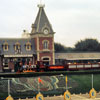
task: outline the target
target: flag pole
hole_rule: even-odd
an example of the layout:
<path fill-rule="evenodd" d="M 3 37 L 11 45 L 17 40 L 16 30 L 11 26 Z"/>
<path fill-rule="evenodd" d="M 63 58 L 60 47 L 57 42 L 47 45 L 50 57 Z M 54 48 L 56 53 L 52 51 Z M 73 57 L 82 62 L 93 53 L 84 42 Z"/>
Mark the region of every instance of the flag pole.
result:
<path fill-rule="evenodd" d="M 67 82 L 66 84 L 66 92 L 67 90 Z"/>
<path fill-rule="evenodd" d="M 68 82 L 67 75 L 65 79 L 66 81 L 66 92 L 67 90 L 67 80 Z"/>
<path fill-rule="evenodd" d="M 93 73 L 92 75 L 92 89 L 93 87 Z"/>
<path fill-rule="evenodd" d="M 8 78 L 8 97 L 10 94 L 10 80 Z"/>
<path fill-rule="evenodd" d="M 39 77 L 38 78 L 38 94 L 40 92 L 40 88 Z"/>

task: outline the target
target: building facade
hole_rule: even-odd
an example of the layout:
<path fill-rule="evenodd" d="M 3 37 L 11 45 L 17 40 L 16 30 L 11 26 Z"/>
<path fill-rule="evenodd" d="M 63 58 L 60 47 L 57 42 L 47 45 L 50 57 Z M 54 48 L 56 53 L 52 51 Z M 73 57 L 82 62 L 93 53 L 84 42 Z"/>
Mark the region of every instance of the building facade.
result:
<path fill-rule="evenodd" d="M 27 62 L 27 64 L 30 60 L 32 64 L 36 64 L 37 61 L 43 61 L 43 63 L 48 64 L 55 64 L 55 60 L 54 47 L 54 32 L 50 23 L 45 13 L 44 9 L 44 5 L 40 4 L 39 6 L 38 4 L 39 10 L 37 16 L 35 20 L 34 24 L 32 24 L 32 28 L 31 33 L 28 33 L 24 30 L 23 38 L 0 38 L 0 70 L 1 72 L 6 70 L 17 71 L 17 68 L 19 64 L 19 62 L 23 61 L 23 64 Z"/>

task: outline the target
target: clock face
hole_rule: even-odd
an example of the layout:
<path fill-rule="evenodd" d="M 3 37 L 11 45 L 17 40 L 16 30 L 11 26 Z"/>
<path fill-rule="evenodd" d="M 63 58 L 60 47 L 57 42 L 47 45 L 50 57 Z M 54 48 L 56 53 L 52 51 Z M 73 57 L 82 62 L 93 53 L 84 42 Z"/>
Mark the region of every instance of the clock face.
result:
<path fill-rule="evenodd" d="M 44 34 L 48 34 L 49 33 L 48 29 L 44 29 Z"/>

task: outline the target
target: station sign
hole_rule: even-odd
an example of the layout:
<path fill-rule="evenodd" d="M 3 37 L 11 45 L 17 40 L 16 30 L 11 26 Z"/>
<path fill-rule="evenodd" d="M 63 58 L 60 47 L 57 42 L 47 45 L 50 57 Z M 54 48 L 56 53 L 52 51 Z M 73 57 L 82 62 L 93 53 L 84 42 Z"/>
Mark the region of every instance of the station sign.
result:
<path fill-rule="evenodd" d="M 93 88 L 92 88 L 89 93 L 91 99 L 92 98 L 96 98 L 96 96 L 97 94 L 95 89 Z"/>
<path fill-rule="evenodd" d="M 36 100 L 44 100 L 44 99 L 43 95 L 39 92 L 36 96 Z"/>
<path fill-rule="evenodd" d="M 8 100 L 15 100 L 10 96 L 9 96 L 5 99 Z"/>
<path fill-rule="evenodd" d="M 64 94 L 64 100 L 71 100 L 71 95 L 69 91 L 67 90 Z"/>

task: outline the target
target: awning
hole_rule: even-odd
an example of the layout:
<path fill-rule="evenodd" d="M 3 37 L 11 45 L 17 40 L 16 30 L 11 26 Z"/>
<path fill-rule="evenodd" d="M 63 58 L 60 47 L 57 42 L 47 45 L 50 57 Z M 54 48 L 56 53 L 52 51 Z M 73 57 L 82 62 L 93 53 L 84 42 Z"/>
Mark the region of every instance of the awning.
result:
<path fill-rule="evenodd" d="M 33 55 L 25 55 L 19 54 L 21 55 L 4 55 L 4 57 L 33 57 Z"/>
<path fill-rule="evenodd" d="M 60 59 L 73 60 L 89 60 L 90 58 L 90 60 L 94 59 L 92 60 L 100 59 L 100 53 L 56 53 L 55 55 L 55 59 Z"/>
<path fill-rule="evenodd" d="M 100 58 L 66 58 L 66 60 L 99 60 Z"/>

